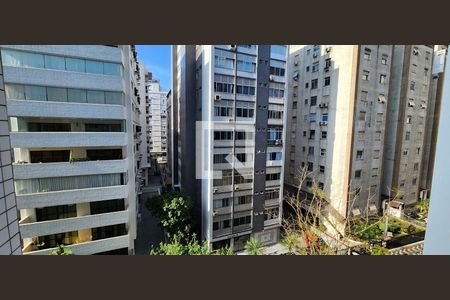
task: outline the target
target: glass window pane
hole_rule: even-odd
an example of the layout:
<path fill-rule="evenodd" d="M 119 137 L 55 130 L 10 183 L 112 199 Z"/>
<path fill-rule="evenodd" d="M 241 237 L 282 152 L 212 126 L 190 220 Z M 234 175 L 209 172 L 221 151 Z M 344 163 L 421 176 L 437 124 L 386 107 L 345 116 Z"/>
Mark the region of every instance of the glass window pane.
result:
<path fill-rule="evenodd" d="M 68 102 L 86 103 L 87 99 L 87 92 L 86 90 L 76 89 L 68 89 Z"/>
<path fill-rule="evenodd" d="M 99 103 L 104 104 L 105 102 L 105 93 L 102 91 L 87 91 L 87 102 L 90 103 Z"/>
<path fill-rule="evenodd" d="M 40 54 L 31 53 L 27 53 L 23 52 L 24 53 L 21 53 L 22 62 L 22 66 L 24 67 L 43 68 L 44 68 L 44 56 Z"/>
<path fill-rule="evenodd" d="M 67 102 L 67 89 L 63 88 L 52 88 L 48 87 L 47 89 L 48 101 L 65 102 Z"/>
<path fill-rule="evenodd" d="M 21 66 L 21 53 L 19 52 L 8 50 L 2 50 L 2 62 L 4 66 L 8 66 L 19 67 Z"/>
<path fill-rule="evenodd" d="M 118 92 L 105 92 L 105 103 L 108 104 L 112 104 L 123 105 L 123 102 L 122 93 Z"/>
<path fill-rule="evenodd" d="M 25 96 L 27 100 L 34 100 L 47 101 L 46 92 L 46 91 L 45 87 L 35 86 L 31 86 L 27 85 L 26 87 L 25 85 Z"/>
<path fill-rule="evenodd" d="M 9 84 L 5 84 L 5 86 L 6 98 L 9 99 L 24 100 L 25 98 L 25 89 L 23 85 Z"/>
<path fill-rule="evenodd" d="M 81 59 L 69 58 L 67 58 L 65 59 L 66 63 L 66 70 L 68 71 L 81 72 L 85 72 L 85 61 Z"/>
<path fill-rule="evenodd" d="M 120 76 L 121 74 L 121 69 L 119 64 L 111 63 L 104 63 L 104 74 L 109 75 L 113 75 Z"/>
<path fill-rule="evenodd" d="M 45 58 L 45 68 L 51 69 L 64 70 L 65 70 L 65 61 L 64 57 L 54 56 L 46 55 Z"/>
<path fill-rule="evenodd" d="M 95 61 L 87 60 L 86 60 L 86 72 L 89 73 L 103 74 L 103 64 L 104 63 Z"/>

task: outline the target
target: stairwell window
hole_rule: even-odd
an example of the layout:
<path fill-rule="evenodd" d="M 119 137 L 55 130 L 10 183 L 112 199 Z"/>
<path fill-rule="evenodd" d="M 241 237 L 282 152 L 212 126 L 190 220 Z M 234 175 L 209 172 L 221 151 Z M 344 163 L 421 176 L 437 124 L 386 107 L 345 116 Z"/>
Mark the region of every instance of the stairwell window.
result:
<path fill-rule="evenodd" d="M 370 72 L 365 70 L 364 69 L 362 76 L 362 80 L 367 81 L 369 80 L 369 76 Z"/>
<path fill-rule="evenodd" d="M 381 84 L 385 84 L 386 82 L 386 75 L 382 74 L 381 74 L 379 79 L 379 83 Z"/>
<path fill-rule="evenodd" d="M 365 48 L 364 53 L 364 59 L 366 60 L 370 60 L 371 54 L 371 50 L 369 48 Z"/>
<path fill-rule="evenodd" d="M 317 89 L 318 87 L 318 79 L 313 79 L 311 82 L 311 87 L 312 91 L 313 89 Z"/>
<path fill-rule="evenodd" d="M 330 84 L 330 82 L 331 80 L 329 76 L 327 77 L 325 77 L 324 82 L 324 86 L 329 86 Z"/>

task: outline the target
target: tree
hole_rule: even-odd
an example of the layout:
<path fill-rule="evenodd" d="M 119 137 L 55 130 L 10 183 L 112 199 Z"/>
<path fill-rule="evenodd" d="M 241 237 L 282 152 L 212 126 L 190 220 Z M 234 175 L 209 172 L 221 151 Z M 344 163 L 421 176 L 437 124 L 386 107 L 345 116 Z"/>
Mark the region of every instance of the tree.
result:
<path fill-rule="evenodd" d="M 418 202 L 416 206 L 416 207 L 419 211 L 422 214 L 427 215 L 429 210 L 429 205 L 430 201 L 429 199 L 425 199 L 423 200 Z"/>
<path fill-rule="evenodd" d="M 252 238 L 246 242 L 245 247 L 245 252 L 250 255 L 262 255 L 264 254 L 264 250 L 262 245 L 260 241 L 253 238 Z"/>
<path fill-rule="evenodd" d="M 174 191 L 170 191 L 160 195 L 147 199 L 145 203 L 147 208 L 152 215 L 160 219 L 160 224 L 169 235 L 174 235 L 180 232 L 184 232 L 186 227 L 190 227 L 191 219 L 190 211 L 192 207 L 192 203 L 188 197 L 181 192 Z"/>
<path fill-rule="evenodd" d="M 233 255 L 233 253 L 229 247 L 221 248 L 217 250 L 212 250 L 209 245 L 207 241 L 199 242 L 197 239 L 196 234 L 190 234 L 187 232 L 181 232 L 176 234 L 170 238 L 170 242 L 165 243 L 161 242 L 159 247 L 150 249 L 150 255 Z"/>
<path fill-rule="evenodd" d="M 71 249 L 66 247 L 63 244 L 59 245 L 59 243 L 56 248 L 51 253 L 51 255 L 60 255 L 62 256 L 73 255 L 73 253 Z"/>
<path fill-rule="evenodd" d="M 286 247 L 288 254 L 291 255 L 298 253 L 300 249 L 298 243 L 299 237 L 297 233 L 298 232 L 288 232 L 281 241 L 281 244 Z"/>

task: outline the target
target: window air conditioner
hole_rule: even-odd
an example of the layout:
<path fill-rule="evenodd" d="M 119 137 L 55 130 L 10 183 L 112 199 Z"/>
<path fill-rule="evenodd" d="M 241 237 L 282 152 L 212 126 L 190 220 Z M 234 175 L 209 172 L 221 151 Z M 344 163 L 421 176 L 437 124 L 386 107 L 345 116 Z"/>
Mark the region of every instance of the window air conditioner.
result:
<path fill-rule="evenodd" d="M 229 50 L 235 51 L 237 47 L 236 45 L 229 45 Z"/>
<path fill-rule="evenodd" d="M 270 81 L 274 81 L 274 75 L 270 75 L 269 78 Z"/>
<path fill-rule="evenodd" d="M 235 190 L 239 190 L 239 186 L 235 186 Z"/>
<path fill-rule="evenodd" d="M 221 100 L 221 96 L 219 95 L 215 95 L 214 100 L 216 101 L 220 101 Z"/>

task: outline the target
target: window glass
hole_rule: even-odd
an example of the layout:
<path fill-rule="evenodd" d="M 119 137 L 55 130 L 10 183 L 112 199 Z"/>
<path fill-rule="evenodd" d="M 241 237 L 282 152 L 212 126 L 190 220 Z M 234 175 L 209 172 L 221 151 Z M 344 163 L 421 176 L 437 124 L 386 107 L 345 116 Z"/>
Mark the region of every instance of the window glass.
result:
<path fill-rule="evenodd" d="M 63 88 L 53 88 L 47 87 L 47 93 L 48 101 L 65 102 L 67 102 L 67 89 Z"/>
<path fill-rule="evenodd" d="M 24 52 L 20 54 L 20 56 L 22 61 L 21 65 L 24 67 L 40 68 L 44 68 L 44 56 L 40 54 L 30 53 L 26 53 Z"/>
<path fill-rule="evenodd" d="M 65 70 L 65 61 L 64 57 L 57 56 L 45 55 L 45 68 L 51 69 L 64 70 Z"/>
<path fill-rule="evenodd" d="M 104 72 L 103 67 L 103 63 L 101 62 L 86 60 L 86 72 L 88 73 L 103 74 Z"/>
<path fill-rule="evenodd" d="M 66 70 L 69 71 L 80 72 L 84 72 L 86 71 L 85 66 L 85 61 L 81 59 L 69 58 L 67 58 L 65 59 L 66 63 Z"/>
<path fill-rule="evenodd" d="M 6 98 L 9 99 L 24 100 L 25 98 L 25 90 L 23 85 L 9 84 L 5 84 L 5 86 Z"/>
<path fill-rule="evenodd" d="M 78 89 L 68 89 L 68 102 L 86 103 L 87 99 L 87 94 L 86 90 Z"/>
<path fill-rule="evenodd" d="M 87 102 L 90 103 L 105 103 L 105 93 L 102 91 L 94 91 L 88 90 L 87 93 Z"/>
<path fill-rule="evenodd" d="M 121 74 L 121 68 L 119 64 L 111 63 L 104 63 L 104 74 L 109 75 L 113 75 L 120 76 Z"/>
<path fill-rule="evenodd" d="M 118 92 L 105 92 L 105 103 L 108 104 L 114 104 L 121 105 L 123 104 L 123 100 L 122 93 Z"/>
<path fill-rule="evenodd" d="M 22 53 L 18 52 L 9 50 L 2 50 L 2 62 L 4 66 L 20 67 L 21 65 L 21 61 L 20 54 Z"/>
<path fill-rule="evenodd" d="M 25 85 L 25 96 L 26 100 L 36 100 L 47 101 L 46 91 L 45 87 L 27 85 L 26 87 Z"/>

